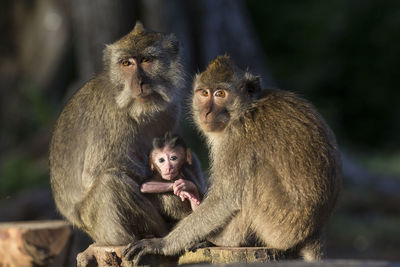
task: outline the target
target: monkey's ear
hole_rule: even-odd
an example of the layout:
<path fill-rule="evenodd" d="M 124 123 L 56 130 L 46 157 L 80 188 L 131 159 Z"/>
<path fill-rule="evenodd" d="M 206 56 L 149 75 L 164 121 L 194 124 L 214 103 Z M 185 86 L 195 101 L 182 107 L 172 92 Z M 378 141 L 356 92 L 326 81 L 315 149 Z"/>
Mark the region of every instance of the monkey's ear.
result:
<path fill-rule="evenodd" d="M 150 166 L 150 168 L 153 172 L 155 168 L 153 162 L 151 160 Z"/>
<path fill-rule="evenodd" d="M 167 49 L 172 53 L 177 54 L 179 51 L 179 42 L 174 34 L 168 34 L 163 41 L 163 47 Z"/>
<path fill-rule="evenodd" d="M 248 72 L 246 72 L 244 81 L 245 79 L 244 89 L 249 95 L 253 95 L 259 93 L 261 90 L 261 79 L 259 76 L 255 76 L 251 74 Z"/>
<path fill-rule="evenodd" d="M 144 32 L 145 30 L 144 25 L 143 27 L 142 21 L 141 23 L 138 19 L 138 22 L 137 20 L 134 28 L 133 31 L 134 34 L 139 34 Z"/>
<path fill-rule="evenodd" d="M 189 165 L 192 165 L 192 156 L 191 151 L 188 147 L 186 150 L 186 160 Z"/>

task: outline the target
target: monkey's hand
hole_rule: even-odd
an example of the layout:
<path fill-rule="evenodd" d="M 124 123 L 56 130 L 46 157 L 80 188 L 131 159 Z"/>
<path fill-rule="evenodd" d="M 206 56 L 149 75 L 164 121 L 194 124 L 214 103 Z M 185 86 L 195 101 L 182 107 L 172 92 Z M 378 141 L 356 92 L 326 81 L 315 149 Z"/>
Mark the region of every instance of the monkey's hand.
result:
<path fill-rule="evenodd" d="M 200 203 L 200 201 L 198 197 L 193 194 L 186 191 L 181 191 L 179 195 L 179 196 L 183 202 L 186 199 L 188 199 L 191 203 L 193 209 L 193 206 L 197 207 Z"/>
<path fill-rule="evenodd" d="M 182 191 L 186 191 L 193 194 L 194 195 L 198 198 L 199 198 L 197 187 L 194 183 L 188 180 L 184 179 L 179 179 L 175 181 L 173 185 L 173 191 L 175 195 L 180 196 Z"/>
<path fill-rule="evenodd" d="M 131 243 L 127 245 L 122 254 L 123 258 L 128 261 L 132 261 L 133 259 L 134 267 L 138 265 L 142 257 L 147 254 L 162 254 L 163 240 L 162 238 L 153 238 L 151 239 L 143 239 L 136 242 Z"/>

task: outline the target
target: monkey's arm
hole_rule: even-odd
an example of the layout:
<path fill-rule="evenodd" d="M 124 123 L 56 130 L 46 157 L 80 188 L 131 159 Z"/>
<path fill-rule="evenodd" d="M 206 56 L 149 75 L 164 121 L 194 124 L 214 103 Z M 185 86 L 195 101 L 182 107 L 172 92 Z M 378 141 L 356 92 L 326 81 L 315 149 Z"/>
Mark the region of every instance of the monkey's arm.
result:
<path fill-rule="evenodd" d="M 230 222 L 240 209 L 238 205 L 239 201 L 230 197 L 224 197 L 230 194 L 220 193 L 221 197 L 214 197 L 209 195 L 196 209 L 193 213 L 181 220 L 169 234 L 163 238 L 145 239 L 129 244 L 125 249 L 123 253 L 124 258 L 128 260 L 134 260 L 135 265 L 139 262 L 141 257 L 146 254 L 153 254 L 174 255 L 178 254 L 186 249 L 191 247 L 197 243 L 206 239 L 212 232 L 217 232 Z"/>
<path fill-rule="evenodd" d="M 173 191 L 173 183 L 167 182 L 160 182 L 154 181 L 150 181 L 142 184 L 140 190 L 143 193 L 163 193 Z"/>

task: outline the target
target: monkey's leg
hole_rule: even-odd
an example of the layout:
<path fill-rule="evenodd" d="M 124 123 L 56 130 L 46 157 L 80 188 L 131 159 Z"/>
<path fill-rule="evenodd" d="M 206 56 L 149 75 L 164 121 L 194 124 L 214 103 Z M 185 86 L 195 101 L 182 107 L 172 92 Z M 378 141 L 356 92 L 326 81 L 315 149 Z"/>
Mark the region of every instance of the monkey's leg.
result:
<path fill-rule="evenodd" d="M 308 220 L 300 220 L 298 216 L 295 213 L 291 212 L 284 213 L 280 208 L 277 213 L 260 216 L 254 216 L 255 220 L 253 221 L 252 226 L 258 239 L 263 242 L 267 246 L 278 250 L 285 251 L 289 249 L 294 248 L 298 251 L 299 255 L 303 257 L 305 261 L 310 261 L 322 259 L 324 255 L 324 248 L 323 235 L 321 235 L 319 231 L 313 234 Z M 260 214 L 262 211 L 256 211 Z"/>
<path fill-rule="evenodd" d="M 320 260 L 324 258 L 325 258 L 326 253 L 325 242 L 325 232 L 321 233 L 323 234 L 316 234 L 311 237 L 305 241 L 303 246 L 300 249 L 299 253 L 305 261 L 313 261 Z"/>
<path fill-rule="evenodd" d="M 255 245 L 250 243 L 250 238 L 250 228 L 246 221 L 246 219 L 243 212 L 239 212 L 220 232 L 215 235 L 208 237 L 207 240 L 217 246 L 242 246 Z"/>
<path fill-rule="evenodd" d="M 98 244 L 111 245 L 125 245 L 149 235 L 162 236 L 166 233 L 166 225 L 163 219 L 151 202 L 141 194 L 139 185 L 131 178 L 123 173 L 117 171 L 113 171 L 104 174 L 97 179 L 92 188 L 88 193 L 81 207 L 81 217 L 86 231 Z"/>

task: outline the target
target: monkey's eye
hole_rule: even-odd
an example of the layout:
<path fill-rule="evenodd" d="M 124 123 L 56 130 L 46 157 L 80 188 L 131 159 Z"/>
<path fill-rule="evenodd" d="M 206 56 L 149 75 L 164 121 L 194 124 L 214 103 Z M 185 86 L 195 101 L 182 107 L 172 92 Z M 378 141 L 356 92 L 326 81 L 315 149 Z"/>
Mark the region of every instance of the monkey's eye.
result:
<path fill-rule="evenodd" d="M 218 90 L 215 92 L 215 96 L 218 97 L 224 98 L 226 96 L 226 92 L 223 90 Z"/>
<path fill-rule="evenodd" d="M 141 59 L 141 63 L 146 63 L 151 61 L 152 60 L 148 57 L 144 57 L 142 58 Z"/>
<path fill-rule="evenodd" d="M 126 67 L 127 66 L 131 65 L 131 62 L 128 60 L 123 60 L 122 59 L 121 64 Z"/>
<path fill-rule="evenodd" d="M 159 158 L 158 161 L 160 163 L 162 163 L 166 160 L 163 158 Z"/>
<path fill-rule="evenodd" d="M 173 161 L 175 161 L 179 158 L 176 156 L 171 156 L 171 158 L 169 158 Z"/>
<path fill-rule="evenodd" d="M 201 90 L 200 92 L 201 96 L 206 97 L 208 97 L 209 94 L 207 90 Z"/>

